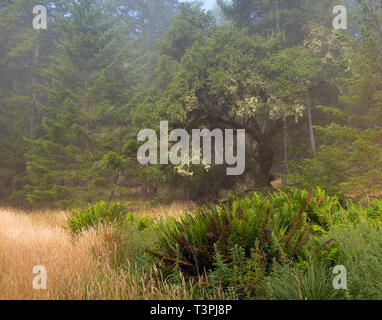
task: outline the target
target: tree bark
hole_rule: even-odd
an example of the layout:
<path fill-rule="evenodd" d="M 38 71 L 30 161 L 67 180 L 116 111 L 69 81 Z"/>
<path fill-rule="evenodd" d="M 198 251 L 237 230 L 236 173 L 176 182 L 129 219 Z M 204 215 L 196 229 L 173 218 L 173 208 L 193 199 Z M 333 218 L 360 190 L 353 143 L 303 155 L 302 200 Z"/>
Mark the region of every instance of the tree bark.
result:
<path fill-rule="evenodd" d="M 287 117 L 285 116 L 283 116 L 282 120 L 283 126 L 282 126 L 283 146 L 283 174 L 282 181 L 284 185 L 287 184 L 287 180 L 286 176 L 288 173 L 288 138 L 287 121 Z"/>
<path fill-rule="evenodd" d="M 39 56 L 40 46 L 39 42 L 37 42 L 33 57 L 33 75 L 31 81 L 32 99 L 32 103 L 30 107 L 29 116 L 29 132 L 32 133 L 34 129 L 35 125 L 36 112 L 37 98 L 37 89 L 36 91 L 37 83 L 37 78 L 35 73 L 37 68 L 38 60 Z"/>
<path fill-rule="evenodd" d="M 259 170 L 256 176 L 255 184 L 261 187 L 271 187 L 269 179 L 270 176 L 275 154 L 268 141 L 265 138 L 264 141 L 259 143 L 258 148 L 258 155 L 256 156 L 256 160 L 259 166 Z"/>
<path fill-rule="evenodd" d="M 251 125 L 247 124 L 246 126 L 237 123 L 231 120 L 224 119 L 219 116 L 208 114 L 207 118 L 210 124 L 213 123 L 227 126 L 234 129 L 245 129 L 247 134 L 257 143 L 255 150 L 247 150 L 246 152 L 248 157 L 250 158 L 248 162 L 257 163 L 257 165 L 252 165 L 248 168 L 254 176 L 255 184 L 261 187 L 271 187 L 269 179 L 274 160 L 275 153 L 271 144 L 272 138 L 279 132 L 282 127 L 282 119 L 277 120 L 272 126 L 269 125 L 268 131 L 264 126 L 264 133 L 258 122 L 254 119 L 252 120 Z"/>
<path fill-rule="evenodd" d="M 306 94 L 307 106 L 307 112 L 308 126 L 310 142 L 313 153 L 316 153 L 317 149 L 316 147 L 316 143 L 313 126 L 312 119 L 312 109 L 310 95 L 310 90 L 308 89 Z"/>
<path fill-rule="evenodd" d="M 84 84 L 85 90 L 85 105 L 86 121 L 85 125 L 86 127 L 86 132 L 88 136 L 89 134 L 89 109 L 88 92 L 89 82 L 87 73 L 85 76 Z M 88 153 L 90 150 L 89 140 L 87 138 L 86 141 L 86 149 Z"/>
<path fill-rule="evenodd" d="M 280 32 L 280 24 L 279 7 L 279 0 L 275 0 L 275 4 L 274 2 L 275 8 L 276 25 L 276 35 L 278 36 Z"/>
<path fill-rule="evenodd" d="M 282 171 L 283 174 L 282 181 L 284 185 L 287 184 L 287 180 L 286 175 L 288 175 L 288 134 L 287 117 L 285 114 L 282 119 L 282 138 L 283 142 L 282 147 L 282 168 L 283 166 Z M 280 31 L 280 25 L 279 4 L 279 0 L 274 0 L 275 9 L 276 31 L 277 36 L 279 35 Z"/>

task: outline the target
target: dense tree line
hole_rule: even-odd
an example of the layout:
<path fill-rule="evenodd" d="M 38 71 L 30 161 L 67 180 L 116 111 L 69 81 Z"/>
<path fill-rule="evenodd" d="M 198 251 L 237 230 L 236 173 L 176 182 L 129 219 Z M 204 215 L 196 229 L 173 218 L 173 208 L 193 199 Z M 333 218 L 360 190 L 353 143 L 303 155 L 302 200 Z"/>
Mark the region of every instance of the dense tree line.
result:
<path fill-rule="evenodd" d="M 48 30 L 34 30 L 32 26 L 34 1 L 24 0 L 9 0 L 0 5 L 0 148 L 0 201 L 33 206 L 48 205 L 69 206 L 100 199 L 124 199 L 134 190 L 141 194 L 162 198 L 215 199 L 222 189 L 232 189 L 236 186 L 265 189 L 270 188 L 270 175 L 282 176 L 284 185 L 319 186 L 342 196 L 377 195 L 382 183 L 381 123 L 382 97 L 382 17 L 380 1 L 342 1 L 348 9 L 349 29 L 333 30 L 333 8 L 339 1 L 246 0 L 220 1 L 215 12 L 202 11 L 200 2 L 180 3 L 176 0 L 57 0 L 44 2 L 48 10 Z M 161 120 L 169 121 L 171 128 L 246 129 L 247 137 L 246 172 L 242 177 L 228 177 L 224 166 L 180 165 L 141 166 L 137 161 L 137 133 L 144 128 L 158 129 Z"/>

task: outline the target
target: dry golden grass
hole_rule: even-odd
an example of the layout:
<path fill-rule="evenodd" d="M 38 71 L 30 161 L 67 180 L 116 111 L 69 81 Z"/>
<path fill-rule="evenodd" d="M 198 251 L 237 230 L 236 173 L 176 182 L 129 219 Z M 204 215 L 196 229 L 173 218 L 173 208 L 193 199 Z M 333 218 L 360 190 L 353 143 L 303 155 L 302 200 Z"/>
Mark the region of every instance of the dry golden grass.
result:
<path fill-rule="evenodd" d="M 143 210 L 137 212 L 137 214 L 144 215 L 154 218 L 159 219 L 159 218 L 174 217 L 178 217 L 183 214 L 187 212 L 191 212 L 196 206 L 197 205 L 191 202 L 174 202 L 173 204 L 167 205 L 156 206 L 156 207 Z"/>
<path fill-rule="evenodd" d="M 18 214 L 9 210 L 0 210 L 0 299 L 48 299 L 56 297 L 65 298 L 67 289 L 71 287 L 70 291 L 67 295 L 67 298 L 80 299 L 83 293 L 81 289 L 75 286 L 76 277 L 93 274 L 98 267 L 91 258 L 91 249 L 97 242 L 97 236 L 94 231 L 86 233 L 76 242 L 72 242 L 69 233 L 60 226 L 65 224 L 66 215 L 62 213 L 52 213 L 44 212 L 28 214 Z M 35 265 L 43 265 L 47 269 L 48 277 L 48 290 L 35 290 L 31 284 L 35 276 L 32 272 Z"/>
<path fill-rule="evenodd" d="M 63 212 L 50 212 L 20 213 L 7 209 L 0 209 L 0 300 L 17 299 L 51 299 L 68 299 L 72 300 L 89 299 L 188 299 L 204 297 L 208 299 L 225 299 L 224 293 L 218 289 L 211 293 L 206 289 L 198 287 L 193 283 L 188 283 L 183 279 L 182 283 L 175 285 L 170 283 L 161 277 L 159 270 L 153 265 L 147 272 L 138 269 L 134 262 L 124 270 L 112 268 L 111 259 L 113 252 L 113 243 L 110 247 L 110 228 L 106 227 L 99 231 L 91 230 L 83 233 L 74 242 L 68 231 L 63 228 L 67 215 Z M 32 283 L 34 278 L 33 267 L 41 264 L 47 269 L 47 290 L 34 290 Z M 174 216 L 185 209 L 178 204 L 165 208 L 152 209 L 148 214 L 158 217 L 170 215 Z M 187 204 L 186 209 L 191 208 Z"/>

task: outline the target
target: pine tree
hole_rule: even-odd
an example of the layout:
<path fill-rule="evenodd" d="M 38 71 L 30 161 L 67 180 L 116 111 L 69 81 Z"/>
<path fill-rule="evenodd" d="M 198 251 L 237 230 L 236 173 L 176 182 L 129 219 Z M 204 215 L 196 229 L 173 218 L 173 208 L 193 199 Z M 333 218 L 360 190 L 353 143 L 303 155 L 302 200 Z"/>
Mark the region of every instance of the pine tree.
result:
<path fill-rule="evenodd" d="M 92 179 L 96 179 L 101 173 L 96 174 L 95 164 L 102 159 L 110 149 L 110 136 L 115 134 L 111 126 L 115 125 L 116 130 L 120 129 L 118 123 L 123 124 L 123 120 L 119 118 L 125 94 L 126 76 L 129 71 L 126 56 L 127 52 L 120 32 L 114 28 L 112 18 L 104 13 L 102 1 L 80 0 L 82 1 L 69 1 L 67 5 L 68 15 L 58 18 L 59 27 L 62 31 L 62 38 L 58 44 L 48 69 L 44 72 L 49 79 L 50 85 L 42 89 L 47 98 L 47 103 L 39 106 L 44 115 L 41 126 L 42 134 L 37 140 L 28 139 L 29 146 L 27 154 L 27 177 L 29 181 L 25 188 L 26 198 L 32 203 L 47 201 L 65 203 L 65 200 L 81 199 L 81 192 L 86 190 Z M 90 197 L 89 193 L 82 197 Z"/>
<path fill-rule="evenodd" d="M 5 3 L 0 8 L 0 68 L 1 72 L 0 79 L 0 148 L 5 151 L 0 155 L 0 198 L 7 199 L 11 196 L 12 190 L 15 186 L 21 183 L 25 165 L 23 153 L 24 149 L 23 136 L 31 134 L 31 126 L 36 118 L 33 112 L 35 108 L 33 97 L 34 87 L 31 80 L 39 73 L 35 58 L 35 49 L 42 33 L 32 29 L 32 8 L 28 0 L 18 0 Z"/>

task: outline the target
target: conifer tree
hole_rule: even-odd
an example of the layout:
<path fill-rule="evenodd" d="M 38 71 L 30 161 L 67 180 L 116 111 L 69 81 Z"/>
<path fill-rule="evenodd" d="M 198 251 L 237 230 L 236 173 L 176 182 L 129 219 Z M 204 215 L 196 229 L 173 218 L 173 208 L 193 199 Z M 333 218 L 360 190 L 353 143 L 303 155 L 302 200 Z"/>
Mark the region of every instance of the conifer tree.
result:
<path fill-rule="evenodd" d="M 38 75 L 38 67 L 35 61 L 35 49 L 42 33 L 32 29 L 32 7 L 29 1 L 23 0 L 16 0 L 7 3 L 3 3 L 0 9 L 0 123 L 0 147 L 3 151 L 0 156 L 0 198 L 10 198 L 13 186 L 21 183 L 24 170 L 24 149 L 23 136 L 31 135 L 31 127 L 35 120 L 33 94 L 35 88 L 32 81 Z"/>
<path fill-rule="evenodd" d="M 30 183 L 25 187 L 26 197 L 32 204 L 41 201 L 58 201 L 81 198 L 80 190 L 86 190 L 92 179 L 96 178 L 94 164 L 103 159 L 105 154 L 112 149 L 110 145 L 114 130 L 109 128 L 113 125 L 118 129 L 123 122 L 119 117 L 124 99 L 127 69 L 126 51 L 121 33 L 113 27 L 113 20 L 103 12 L 102 1 L 80 0 L 82 1 L 69 1 L 67 5 L 68 15 L 57 18 L 63 37 L 58 43 L 50 64 L 45 73 L 51 84 L 43 89 L 48 103 L 39 107 L 45 115 L 41 125 L 42 135 L 37 139 L 28 141 L 29 146 L 27 154 L 27 177 Z"/>

